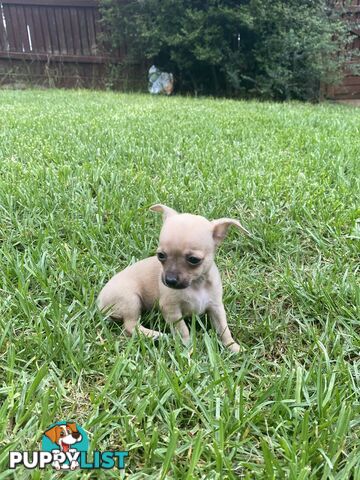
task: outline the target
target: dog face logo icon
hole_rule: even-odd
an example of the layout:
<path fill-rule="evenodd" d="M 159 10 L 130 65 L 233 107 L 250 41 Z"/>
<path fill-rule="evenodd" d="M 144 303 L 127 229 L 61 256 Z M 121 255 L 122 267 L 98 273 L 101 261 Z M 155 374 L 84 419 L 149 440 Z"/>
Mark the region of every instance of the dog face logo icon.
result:
<path fill-rule="evenodd" d="M 73 470 L 79 467 L 78 459 L 81 452 L 88 450 L 88 440 L 84 430 L 74 422 L 57 422 L 45 431 L 42 438 L 42 450 L 45 451 L 52 452 L 55 459 L 52 465 L 56 470 L 65 469 Z"/>
<path fill-rule="evenodd" d="M 72 445 L 82 440 L 82 436 L 78 430 L 75 423 L 67 423 L 64 425 L 56 425 L 51 428 L 44 433 L 51 441 L 59 446 L 61 451 L 67 452 Z"/>

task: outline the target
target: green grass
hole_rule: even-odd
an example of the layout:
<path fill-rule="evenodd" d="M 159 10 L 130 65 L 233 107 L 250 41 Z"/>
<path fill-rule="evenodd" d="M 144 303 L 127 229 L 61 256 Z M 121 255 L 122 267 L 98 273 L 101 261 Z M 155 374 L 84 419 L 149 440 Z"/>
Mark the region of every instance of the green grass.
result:
<path fill-rule="evenodd" d="M 0 147 L 0 479 L 13 478 L 7 468 L 8 451 L 39 449 L 42 432 L 56 420 L 74 420 L 89 432 L 92 450 L 129 449 L 126 472 L 128 479 L 360 479 L 359 246 L 360 110 L 345 106 L 260 103 L 205 99 L 168 98 L 81 91 L 4 91 L 0 93 L 1 140 Z M 249 240 L 233 230 L 218 252 L 217 262 L 223 277 L 225 306 L 233 334 L 242 346 L 242 353 L 235 357 L 222 347 L 204 319 L 192 323 L 193 351 L 187 349 L 170 336 L 156 343 L 140 336 L 127 341 L 120 326 L 106 320 L 96 311 L 95 299 L 102 286 L 115 272 L 155 251 L 161 220 L 147 208 L 157 202 L 211 218 L 226 216 L 238 218 L 255 237 Z M 46 473 L 17 470 L 14 478 L 57 478 L 49 468 Z M 143 321 L 164 328 L 160 315 L 154 311 Z M 118 471 L 100 472 L 91 478 L 119 478 Z M 66 478 L 90 478 L 87 473 L 72 472 Z"/>

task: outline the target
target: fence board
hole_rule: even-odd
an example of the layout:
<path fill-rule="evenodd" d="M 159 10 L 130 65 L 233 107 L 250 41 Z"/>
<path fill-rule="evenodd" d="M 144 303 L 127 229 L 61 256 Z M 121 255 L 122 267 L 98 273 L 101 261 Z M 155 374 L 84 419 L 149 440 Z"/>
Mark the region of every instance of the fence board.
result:
<path fill-rule="evenodd" d="M 77 13 L 77 9 L 75 8 L 70 8 L 70 21 L 73 37 L 74 53 L 77 55 L 81 56 L 81 44 L 80 37 L 81 33 L 80 32 Z"/>
<path fill-rule="evenodd" d="M 36 7 L 32 8 L 27 5 L 24 9 L 26 21 L 27 25 L 29 25 L 30 32 L 32 45 L 32 50 L 43 53 L 44 51 L 44 40 L 42 34 L 42 30 L 41 25 L 39 19 L 39 12 L 35 11 L 39 9 Z"/>
<path fill-rule="evenodd" d="M 80 35 L 81 49 L 81 53 L 84 55 L 91 55 L 90 47 L 89 46 L 88 34 L 87 29 L 85 12 L 82 10 L 81 14 L 78 10 L 78 20 Z"/>
<path fill-rule="evenodd" d="M 18 51 L 20 47 L 19 48 L 18 42 L 18 38 L 16 33 L 18 29 L 17 24 L 17 18 L 13 19 L 12 10 L 15 7 L 11 6 L 5 5 L 3 7 L 4 16 L 6 21 L 6 26 L 7 34 L 9 45 L 9 50 L 12 51 Z"/>
<path fill-rule="evenodd" d="M 97 53 L 97 44 L 95 31 L 94 18 L 94 10 L 90 8 L 86 8 L 85 11 L 86 18 L 87 24 L 87 28 L 89 39 L 89 43 L 90 51 L 92 55 L 96 55 Z"/>
<path fill-rule="evenodd" d="M 19 29 L 18 36 L 19 34 L 19 40 L 21 43 L 21 47 L 24 52 L 30 52 L 30 46 L 27 28 L 27 24 L 25 20 L 24 10 L 24 6 L 16 6 L 16 13 L 18 21 Z"/>
<path fill-rule="evenodd" d="M 62 9 L 62 15 L 64 22 L 64 30 L 66 39 L 67 49 L 67 54 L 73 55 L 75 52 L 74 46 L 73 37 L 71 26 L 71 21 L 69 7 L 68 9 L 67 7 Z"/>
<path fill-rule="evenodd" d="M 55 19 L 57 26 L 58 37 L 59 47 L 60 54 L 64 55 L 68 53 L 65 35 L 65 31 L 62 14 L 62 8 L 54 8 L 54 13 Z"/>
<path fill-rule="evenodd" d="M 100 19 L 101 21 L 100 13 L 98 9 L 97 9 L 93 11 L 94 19 L 95 34 L 95 38 L 99 41 L 99 40 L 101 36 Z"/>
<path fill-rule="evenodd" d="M 25 24 L 27 28 L 28 31 L 29 29 L 29 35 L 28 40 L 30 43 L 29 48 L 30 53 L 34 47 L 36 43 L 35 38 L 35 31 L 32 18 L 31 11 L 28 6 L 23 6 L 23 11 Z"/>
<path fill-rule="evenodd" d="M 47 16 L 49 28 L 51 46 L 51 50 L 55 55 L 59 55 L 60 53 L 60 49 L 58 37 L 57 24 L 55 16 L 54 8 L 48 7 L 46 7 Z"/>
<path fill-rule="evenodd" d="M 51 40 L 47 15 L 46 9 L 44 8 L 39 8 L 39 20 L 41 24 L 42 28 L 43 38 L 44 40 L 43 51 L 49 54 L 51 54 L 52 53 Z"/>
<path fill-rule="evenodd" d="M 3 51 L 8 51 L 9 46 L 7 37 L 7 33 L 4 26 L 2 19 L 0 17 L 0 50 Z M 1 14 L 1 10 L 0 12 Z"/>

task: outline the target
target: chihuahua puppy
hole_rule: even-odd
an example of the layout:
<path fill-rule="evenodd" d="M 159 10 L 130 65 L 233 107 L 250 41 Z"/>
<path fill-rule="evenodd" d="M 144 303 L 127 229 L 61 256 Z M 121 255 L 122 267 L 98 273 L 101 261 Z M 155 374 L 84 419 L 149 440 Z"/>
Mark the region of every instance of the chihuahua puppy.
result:
<path fill-rule="evenodd" d="M 227 323 L 226 315 L 222 299 L 222 285 L 220 275 L 214 260 L 216 248 L 225 237 L 230 226 L 234 226 L 248 236 L 249 232 L 236 220 L 225 218 L 210 221 L 201 216 L 184 213 L 180 214 L 165 205 L 158 204 L 151 207 L 150 210 L 163 213 L 163 223 L 156 255 L 140 261 L 128 267 L 111 278 L 101 291 L 98 300 L 98 307 L 114 318 L 123 320 L 126 333 L 131 336 L 137 329 L 144 334 L 155 338 L 161 336 L 160 332 L 148 329 L 137 324 L 142 311 L 151 309 L 158 300 L 164 319 L 170 326 L 173 333 L 179 333 L 185 345 L 190 342 L 189 330 L 183 318 L 195 314 L 208 313 L 212 324 L 224 345 L 234 352 L 238 352 L 240 348 L 233 338 Z"/>

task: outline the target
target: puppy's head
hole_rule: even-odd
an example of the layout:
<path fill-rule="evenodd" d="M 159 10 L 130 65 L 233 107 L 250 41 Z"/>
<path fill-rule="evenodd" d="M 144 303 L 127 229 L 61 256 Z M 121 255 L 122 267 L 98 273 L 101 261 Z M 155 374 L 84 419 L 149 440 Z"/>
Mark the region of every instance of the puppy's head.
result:
<path fill-rule="evenodd" d="M 157 256 L 163 267 L 162 280 L 164 284 L 170 288 L 183 289 L 202 279 L 210 269 L 214 260 L 215 247 L 225 238 L 228 229 L 232 224 L 248 236 L 249 232 L 236 220 L 226 218 L 210 221 L 201 216 L 189 214 L 180 214 L 165 205 L 158 204 L 150 207 L 150 210 L 162 213 L 164 223 L 160 234 L 159 245 L 157 251 Z"/>

